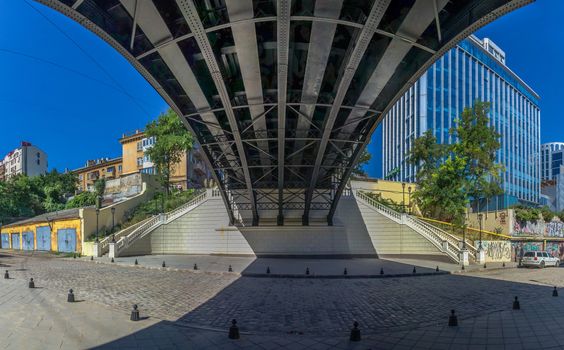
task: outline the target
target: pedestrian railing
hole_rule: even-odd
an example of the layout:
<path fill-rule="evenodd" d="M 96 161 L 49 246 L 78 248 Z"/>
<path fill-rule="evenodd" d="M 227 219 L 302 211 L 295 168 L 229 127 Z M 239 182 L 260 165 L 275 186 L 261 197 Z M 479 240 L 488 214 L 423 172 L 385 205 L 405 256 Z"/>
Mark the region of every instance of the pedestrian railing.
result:
<path fill-rule="evenodd" d="M 147 219 L 140 225 L 126 235 L 121 237 L 116 243 L 115 248 L 115 256 L 119 256 L 120 252 L 127 248 L 136 241 L 157 228 L 162 225 L 173 221 L 185 214 L 191 211 L 203 203 L 207 198 L 207 191 L 202 192 L 188 202 L 181 206 L 167 213 L 155 215 Z"/>
<path fill-rule="evenodd" d="M 117 241 L 122 238 L 130 234 L 134 230 L 138 228 L 149 220 L 151 219 L 149 218 L 141 221 L 137 223 L 123 229 L 113 234 L 106 237 L 100 241 L 100 254 L 103 255 L 109 252 L 109 245 L 114 238 Z"/>
<path fill-rule="evenodd" d="M 356 197 L 375 209 L 381 214 L 398 223 L 406 225 L 421 235 L 452 259 L 458 262 L 460 259 L 463 244 L 462 241 L 455 236 L 414 216 L 398 212 L 377 201 L 362 191 L 356 190 Z M 469 257 L 475 259 L 477 255 L 476 248 L 467 242 L 466 245 Z"/>

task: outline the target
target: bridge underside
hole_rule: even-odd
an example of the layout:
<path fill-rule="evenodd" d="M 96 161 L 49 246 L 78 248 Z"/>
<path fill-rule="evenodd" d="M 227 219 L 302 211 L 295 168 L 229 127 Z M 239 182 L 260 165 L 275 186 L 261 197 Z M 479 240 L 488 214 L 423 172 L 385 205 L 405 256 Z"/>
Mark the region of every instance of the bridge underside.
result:
<path fill-rule="evenodd" d="M 337 204 L 355 165 L 375 128 L 388 109 L 433 62 L 465 36 L 498 17 L 533 0 L 316 0 L 37 0 L 73 18 L 111 44 L 135 66 L 176 111 L 200 143 L 220 189 L 232 222 L 243 225 L 332 223 Z"/>

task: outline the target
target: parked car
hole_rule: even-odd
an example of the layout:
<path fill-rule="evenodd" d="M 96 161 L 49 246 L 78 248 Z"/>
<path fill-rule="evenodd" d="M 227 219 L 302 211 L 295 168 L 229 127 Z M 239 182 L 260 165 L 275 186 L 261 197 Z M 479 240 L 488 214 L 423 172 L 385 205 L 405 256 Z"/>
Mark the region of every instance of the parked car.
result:
<path fill-rule="evenodd" d="M 553 266 L 557 267 L 561 264 L 559 258 L 554 257 L 545 251 L 529 251 L 524 253 L 524 254 L 520 261 L 520 266 L 531 266 L 536 267 L 543 268 L 547 266 Z"/>

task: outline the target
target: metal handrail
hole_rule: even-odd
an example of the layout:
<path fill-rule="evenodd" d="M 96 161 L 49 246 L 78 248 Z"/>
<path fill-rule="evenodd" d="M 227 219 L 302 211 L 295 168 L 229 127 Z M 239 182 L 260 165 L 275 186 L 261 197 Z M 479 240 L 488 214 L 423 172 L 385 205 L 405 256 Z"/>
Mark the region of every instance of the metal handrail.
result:
<path fill-rule="evenodd" d="M 377 201 L 361 191 L 357 189 L 356 193 L 357 197 L 361 199 L 376 209 L 382 214 L 399 223 L 406 224 L 424 237 L 455 260 L 459 260 L 462 249 L 462 241 L 453 235 L 435 226 L 423 221 L 416 217 L 411 215 L 399 213 L 392 209 Z M 475 258 L 477 254 L 476 248 L 467 242 L 466 241 L 466 246 L 471 257 Z M 446 242 L 446 250 L 443 244 L 443 242 Z"/>
<path fill-rule="evenodd" d="M 139 238 L 152 231 L 161 225 L 169 222 L 192 210 L 203 202 L 204 202 L 207 197 L 207 192 L 205 191 L 181 206 L 167 213 L 155 215 L 146 220 L 143 225 L 141 225 L 127 235 L 117 240 L 115 248 L 118 253 L 129 246 Z"/>

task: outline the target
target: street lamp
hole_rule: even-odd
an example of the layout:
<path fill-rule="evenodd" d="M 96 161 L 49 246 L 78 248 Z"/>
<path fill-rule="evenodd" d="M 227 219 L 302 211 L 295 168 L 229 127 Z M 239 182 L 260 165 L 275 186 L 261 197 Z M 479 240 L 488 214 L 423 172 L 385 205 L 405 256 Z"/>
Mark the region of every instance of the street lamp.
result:
<path fill-rule="evenodd" d="M 406 185 L 403 181 L 402 184 L 402 202 L 403 212 L 405 213 L 406 209 L 405 211 L 405 187 Z"/>
<path fill-rule="evenodd" d="M 115 214 L 116 208 L 114 207 L 111 208 L 112 218 L 112 242 L 116 243 L 115 242 L 115 236 L 114 232 L 115 224 Z"/>
<path fill-rule="evenodd" d="M 482 224 L 483 214 L 481 213 L 478 214 L 479 226 L 479 239 L 480 241 L 479 250 L 482 250 Z"/>
<path fill-rule="evenodd" d="M 95 242 L 98 243 L 99 241 L 98 237 L 99 231 L 99 217 L 100 209 L 98 208 L 96 208 L 96 238 Z"/>
<path fill-rule="evenodd" d="M 466 230 L 467 226 L 465 224 L 463 227 L 463 242 L 462 249 L 465 250 L 466 250 Z"/>
<path fill-rule="evenodd" d="M 412 210 L 411 197 L 411 193 L 412 189 L 410 185 L 408 188 L 408 200 L 409 214 L 412 214 Z"/>

